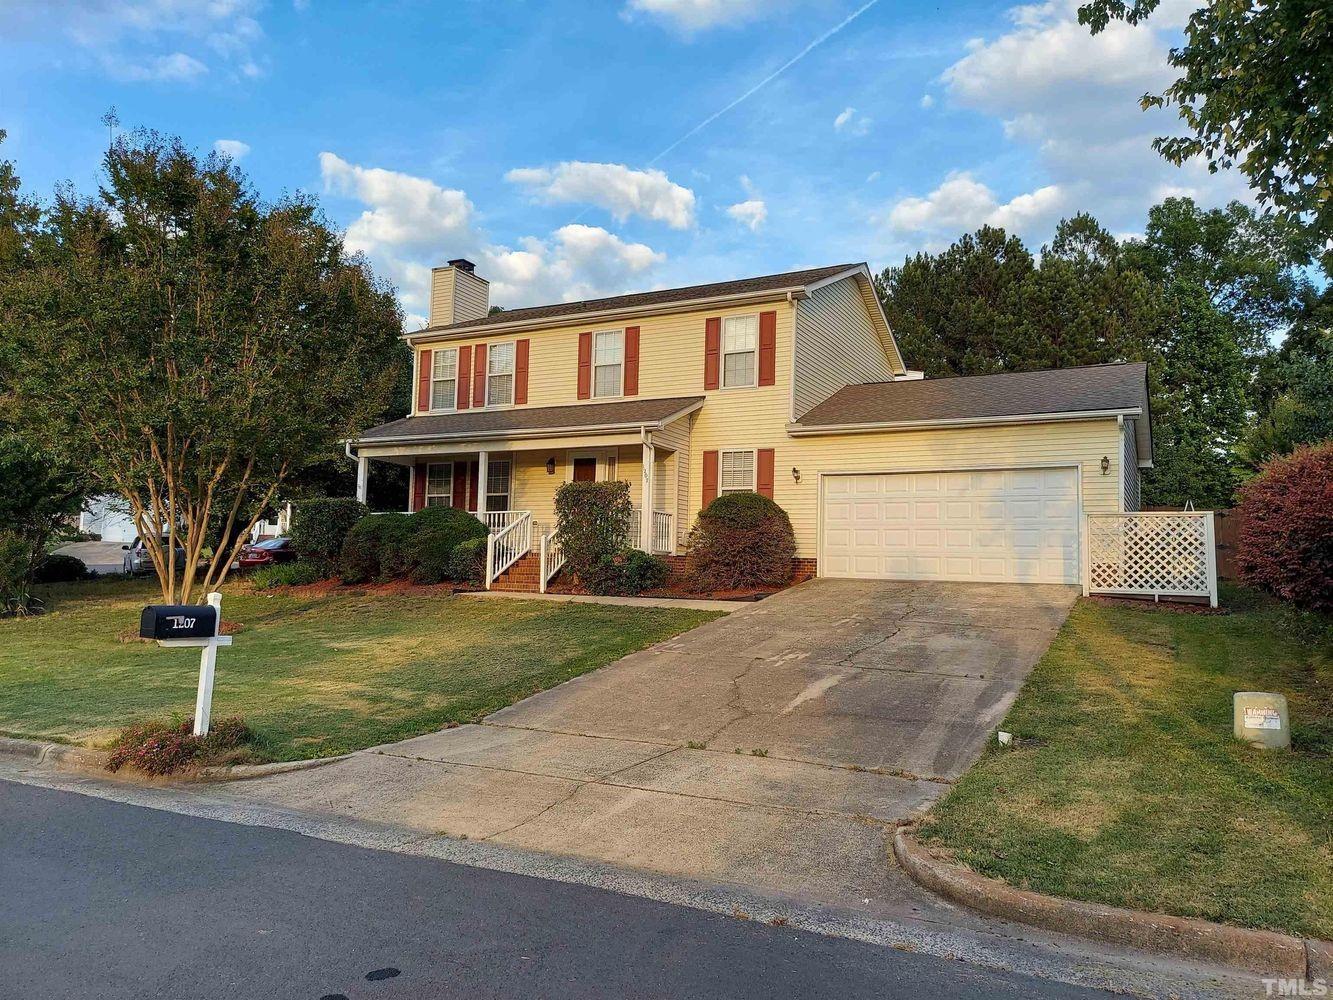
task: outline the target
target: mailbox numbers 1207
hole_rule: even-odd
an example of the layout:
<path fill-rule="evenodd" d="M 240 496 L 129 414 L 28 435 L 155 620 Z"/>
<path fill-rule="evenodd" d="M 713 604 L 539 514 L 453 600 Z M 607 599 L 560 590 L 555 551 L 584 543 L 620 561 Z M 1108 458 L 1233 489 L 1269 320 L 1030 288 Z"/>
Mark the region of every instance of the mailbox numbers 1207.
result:
<path fill-rule="evenodd" d="M 173 629 L 189 629 L 194 627 L 198 618 L 179 616 L 171 616 L 172 626 Z"/>

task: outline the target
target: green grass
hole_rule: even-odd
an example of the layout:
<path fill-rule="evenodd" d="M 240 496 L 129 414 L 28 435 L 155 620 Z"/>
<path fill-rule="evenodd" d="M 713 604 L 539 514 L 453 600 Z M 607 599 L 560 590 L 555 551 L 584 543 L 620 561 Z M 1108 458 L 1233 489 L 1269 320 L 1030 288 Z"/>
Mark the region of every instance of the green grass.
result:
<path fill-rule="evenodd" d="M 981 873 L 1057 896 L 1333 939 L 1333 618 L 1300 614 L 1246 590 L 1229 589 L 1222 596 L 1232 616 L 1198 616 L 1080 602 L 1031 676 L 1003 726 L 1021 740 L 1012 750 L 993 746 L 931 814 L 921 836 Z M 1293 726 L 1293 752 L 1261 752 L 1232 738 L 1232 693 L 1239 690 L 1277 691 L 1288 696 Z"/>
<path fill-rule="evenodd" d="M 434 593 L 392 594 L 348 588 L 321 595 L 258 591 L 241 582 L 224 590 L 224 621 L 241 623 L 233 646 L 219 650 L 213 716 L 242 715 L 259 736 L 259 756 L 277 761 L 334 755 L 476 720 L 522 698 L 589 671 L 716 617 L 713 613 L 683 610 L 463 598 Z M 0 620 L 0 730 L 7 735 L 101 745 L 130 723 L 193 712 L 199 657 L 195 649 L 166 649 L 136 640 L 141 606 L 160 599 L 153 584 L 106 580 L 57 588 L 46 595 L 49 613 L 36 618 Z"/>

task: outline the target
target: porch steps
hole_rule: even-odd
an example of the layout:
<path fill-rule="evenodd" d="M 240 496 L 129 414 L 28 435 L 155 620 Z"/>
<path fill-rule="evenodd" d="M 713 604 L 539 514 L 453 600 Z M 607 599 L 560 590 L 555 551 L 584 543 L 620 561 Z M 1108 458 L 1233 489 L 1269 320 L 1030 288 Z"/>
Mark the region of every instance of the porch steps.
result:
<path fill-rule="evenodd" d="M 495 591 L 537 593 L 540 589 L 540 557 L 538 553 L 530 552 L 522 557 L 512 566 L 493 581 L 490 589 Z"/>

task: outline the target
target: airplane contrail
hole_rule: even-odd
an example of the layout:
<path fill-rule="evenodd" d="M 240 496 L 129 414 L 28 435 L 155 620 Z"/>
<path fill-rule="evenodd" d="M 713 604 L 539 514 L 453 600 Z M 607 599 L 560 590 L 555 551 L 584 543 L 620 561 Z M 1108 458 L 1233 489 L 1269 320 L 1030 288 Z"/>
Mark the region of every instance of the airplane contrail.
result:
<path fill-rule="evenodd" d="M 687 140 L 752 96 L 830 38 L 839 32 L 880 1 L 870 0 L 842 21 L 813 40 L 785 63 L 731 102 L 693 127 L 648 161 L 651 167 Z"/>

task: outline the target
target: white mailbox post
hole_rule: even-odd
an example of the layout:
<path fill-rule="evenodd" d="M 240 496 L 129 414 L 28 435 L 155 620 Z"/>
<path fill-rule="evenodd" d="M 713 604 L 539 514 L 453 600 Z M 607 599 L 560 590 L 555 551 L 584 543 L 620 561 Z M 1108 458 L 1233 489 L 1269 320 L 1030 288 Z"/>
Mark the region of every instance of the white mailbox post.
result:
<path fill-rule="evenodd" d="M 194 736 L 206 736 L 209 729 L 217 650 L 220 646 L 231 646 L 232 637 L 221 635 L 221 593 L 208 594 L 206 607 L 178 606 L 153 606 L 145 608 L 141 621 L 141 637 L 155 639 L 162 647 L 186 647 L 201 648 L 200 672 L 194 718 Z"/>

